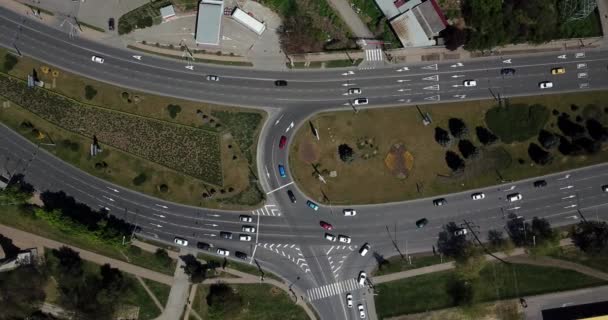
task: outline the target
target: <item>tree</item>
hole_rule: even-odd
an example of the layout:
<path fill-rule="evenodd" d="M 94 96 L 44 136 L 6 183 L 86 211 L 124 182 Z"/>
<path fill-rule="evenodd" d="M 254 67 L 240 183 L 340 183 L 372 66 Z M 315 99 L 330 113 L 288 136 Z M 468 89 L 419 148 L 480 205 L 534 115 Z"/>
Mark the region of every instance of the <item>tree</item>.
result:
<path fill-rule="evenodd" d="M 449 222 L 449 223 L 443 226 L 443 230 L 439 232 L 437 244 L 438 251 L 444 255 L 455 259 L 463 261 L 470 257 L 471 249 L 472 245 L 466 236 L 459 236 L 455 235 L 455 231 L 462 229 L 453 222 Z"/>
<path fill-rule="evenodd" d="M 536 163 L 540 165 L 545 165 L 550 163 L 553 159 L 550 153 L 542 149 L 541 147 L 534 143 L 530 143 L 528 150 L 528 154 L 532 160 Z"/>
<path fill-rule="evenodd" d="M 585 253 L 594 255 L 601 254 L 605 255 L 608 254 L 608 224 L 603 221 L 582 221 L 574 226 L 571 233 L 571 238 L 575 246 L 577 247 Z"/>
<path fill-rule="evenodd" d="M 569 115 L 564 113 L 562 113 L 558 118 L 557 124 L 559 129 L 563 132 L 563 134 L 569 137 L 574 138 L 582 137 L 585 133 L 585 128 L 582 126 L 570 120 Z"/>
<path fill-rule="evenodd" d="M 542 147 L 546 149 L 550 149 L 554 148 L 558 146 L 560 142 L 560 140 L 558 136 L 550 132 L 545 130 L 541 130 L 538 136 L 538 140 Z"/>
<path fill-rule="evenodd" d="M 471 50 L 481 50 L 490 49 L 508 42 L 508 38 L 503 25 L 503 4 L 502 0 L 471 0 L 463 2 L 463 14 L 467 26 L 471 28 L 468 41 L 464 48 Z"/>
<path fill-rule="evenodd" d="M 340 144 L 338 148 L 339 155 L 341 160 L 344 162 L 348 163 L 353 161 L 354 159 L 354 152 L 352 148 L 346 144 Z"/>
<path fill-rule="evenodd" d="M 93 87 L 90 85 L 86 85 L 85 88 L 85 97 L 87 100 L 91 100 L 96 96 L 97 92 L 97 90 Z"/>
<path fill-rule="evenodd" d="M 458 118 L 450 118 L 448 122 L 448 125 L 451 135 L 458 139 L 462 138 L 468 134 L 468 129 L 465 124 L 464 121 Z"/>
<path fill-rule="evenodd" d="M 181 112 L 181 106 L 173 104 L 169 104 L 168 106 L 167 104 L 167 111 L 168 111 L 171 118 L 174 119 L 176 118 L 177 114 Z"/>
<path fill-rule="evenodd" d="M 444 43 L 447 50 L 453 51 L 464 45 L 466 41 L 467 34 L 465 30 L 452 25 L 448 25 L 447 28 L 440 32 L 440 37 L 444 38 Z"/>
<path fill-rule="evenodd" d="M 530 230 L 535 239 L 536 244 L 541 244 L 549 242 L 555 241 L 557 235 L 551 227 L 550 223 L 544 218 L 534 217 L 532 221 Z"/>
<path fill-rule="evenodd" d="M 590 137 L 597 141 L 602 142 L 607 142 L 608 140 L 608 128 L 604 127 L 601 123 L 594 119 L 590 119 L 586 121 L 586 125 L 587 133 L 588 131 Z"/>
<path fill-rule="evenodd" d="M 518 216 L 511 212 L 508 216 L 508 220 L 506 226 L 510 237 L 513 242 L 516 246 L 523 246 L 527 244 L 529 233 L 530 235 L 530 227 L 529 223 L 525 222 L 525 218 L 522 216 Z"/>
<path fill-rule="evenodd" d="M 475 293 L 473 282 L 463 279 L 456 277 L 452 277 L 446 284 L 447 287 L 446 290 L 448 294 L 452 299 L 453 303 L 458 306 L 469 306 L 473 303 L 474 299 Z"/>
<path fill-rule="evenodd" d="M 221 319 L 229 319 L 234 317 L 234 315 L 240 312 L 242 307 L 242 297 L 226 284 L 222 283 L 218 283 L 216 284 L 212 284 L 209 288 L 209 292 L 206 298 L 207 303 L 213 314 L 221 315 Z"/>
<path fill-rule="evenodd" d="M 576 138 L 572 143 L 577 146 L 578 146 L 582 149 L 587 153 L 591 154 L 595 154 L 601 150 L 601 142 L 599 141 L 593 140 L 586 137 Z"/>
<path fill-rule="evenodd" d="M 79 255 L 79 253 L 68 247 L 63 246 L 58 249 L 53 249 L 52 254 L 59 260 L 58 269 L 61 273 L 68 275 L 81 275 L 83 272 L 83 264 L 82 260 Z"/>
<path fill-rule="evenodd" d="M 561 154 L 566 155 L 571 155 L 571 156 L 584 154 L 585 150 L 579 145 L 573 143 L 567 138 L 563 136 L 560 136 L 560 143 L 558 147 L 558 150 Z"/>
<path fill-rule="evenodd" d="M 435 141 L 440 145 L 444 147 L 445 147 L 449 146 L 450 142 L 451 142 L 450 137 L 448 132 L 440 127 L 436 127 L 435 130 Z"/>
<path fill-rule="evenodd" d="M 478 148 L 473 145 L 469 140 L 463 139 L 461 140 L 460 140 L 458 144 L 458 148 L 460 152 L 465 159 L 474 158 L 478 156 L 479 152 Z"/>
<path fill-rule="evenodd" d="M 18 62 L 19 61 L 17 57 L 15 57 L 15 55 L 8 53 L 6 53 L 4 59 L 3 67 L 3 71 L 6 73 L 10 72 Z"/>
<path fill-rule="evenodd" d="M 147 178 L 146 174 L 142 172 L 134 178 L 133 179 L 132 181 L 135 186 L 139 186 L 143 184 L 147 179 Z"/>
<path fill-rule="evenodd" d="M 170 265 L 172 261 L 171 257 L 169 257 L 168 253 L 165 249 L 159 248 L 156 249 L 154 256 L 155 254 L 155 259 L 161 263 L 162 265 L 166 266 Z"/>
<path fill-rule="evenodd" d="M 476 134 L 478 138 L 479 141 L 484 145 L 490 145 L 494 143 L 498 140 L 497 136 L 492 133 L 491 131 L 484 127 L 480 126 L 476 127 Z"/>
<path fill-rule="evenodd" d="M 206 265 L 204 265 L 199 261 L 193 255 L 189 254 L 187 255 L 179 257 L 185 262 L 184 271 L 190 278 L 191 283 L 199 283 L 205 280 L 206 276 L 206 272 L 207 270 Z"/>
<path fill-rule="evenodd" d="M 0 319 L 29 319 L 28 316 L 40 308 L 46 297 L 44 289 L 48 277 L 46 273 L 32 266 L 24 266 L 14 270 L 0 273 Z"/>
<path fill-rule="evenodd" d="M 459 155 L 452 151 L 447 151 L 445 157 L 446 162 L 449 168 L 454 172 L 462 171 L 465 167 L 465 163 Z"/>
<path fill-rule="evenodd" d="M 503 232 L 495 229 L 492 229 L 488 231 L 488 241 L 490 245 L 493 249 L 501 249 L 505 246 L 507 241 L 506 240 L 503 235 Z"/>
<path fill-rule="evenodd" d="M 103 306 L 106 313 L 113 314 L 120 299 L 129 288 L 129 283 L 124 277 L 121 271 L 116 268 L 112 268 L 109 264 L 105 264 L 99 268 L 101 277 L 98 291 L 96 297 L 96 301 Z"/>

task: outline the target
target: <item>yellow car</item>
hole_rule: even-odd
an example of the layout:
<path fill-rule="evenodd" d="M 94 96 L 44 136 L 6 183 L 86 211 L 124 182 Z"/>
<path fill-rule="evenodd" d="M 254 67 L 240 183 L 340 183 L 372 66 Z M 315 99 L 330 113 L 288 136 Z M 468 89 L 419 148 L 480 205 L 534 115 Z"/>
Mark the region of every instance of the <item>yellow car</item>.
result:
<path fill-rule="evenodd" d="M 551 71 L 552 75 L 554 75 L 565 74 L 566 72 L 565 68 L 561 67 L 557 68 L 553 68 Z"/>

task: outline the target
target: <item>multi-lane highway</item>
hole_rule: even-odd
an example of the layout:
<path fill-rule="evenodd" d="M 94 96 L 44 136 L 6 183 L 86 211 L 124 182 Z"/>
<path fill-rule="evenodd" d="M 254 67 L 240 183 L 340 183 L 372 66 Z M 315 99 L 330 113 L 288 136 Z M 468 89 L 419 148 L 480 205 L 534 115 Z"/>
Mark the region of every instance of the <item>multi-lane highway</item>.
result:
<path fill-rule="evenodd" d="M 110 213 L 140 226 L 142 236 L 171 242 L 177 236 L 188 240 L 191 246 L 204 242 L 231 252 L 240 251 L 248 255 L 247 263 L 258 263 L 283 277 L 299 289 L 303 297 L 311 302 L 323 319 L 354 319 L 359 314 L 346 306 L 345 294 L 352 291 L 355 305 L 373 303 L 367 288 L 356 283 L 355 278 L 361 270 L 371 271 L 375 265 L 376 255 L 389 256 L 402 252 L 409 253 L 430 250 L 442 225 L 450 221 L 461 222 L 465 219 L 474 223 L 482 234 L 493 228 L 502 229 L 510 211 L 529 219 L 535 216 L 546 217 L 556 226 L 578 221 L 576 210 L 580 209 L 591 218 L 606 219 L 602 211 L 608 195 L 599 188 L 608 181 L 608 165 L 601 165 L 545 177 L 548 184 L 543 188 L 534 188 L 531 180 L 477 190 L 485 194 L 485 199 L 473 202 L 470 191 L 444 196 L 448 202 L 447 206 L 435 207 L 429 199 L 379 205 L 356 206 L 357 215 L 349 218 L 341 213 L 344 208 L 321 206 L 317 212 L 306 206 L 306 196 L 293 184 L 287 167 L 287 178 L 279 177 L 278 164 L 288 165 L 286 148 L 278 149 L 279 138 L 286 135 L 288 143 L 296 130 L 314 113 L 330 109 L 350 109 L 353 98 L 364 97 L 370 100 L 366 107 L 486 98 L 499 94 L 504 97 L 556 92 L 593 90 L 608 87 L 608 51 L 601 49 L 507 57 L 493 57 L 462 61 L 393 66 L 367 70 L 332 70 L 280 72 L 228 67 L 197 65 L 188 70 L 183 62 L 144 55 L 139 60 L 132 56 L 141 54 L 78 38 L 72 39 L 55 29 L 0 8 L 0 45 L 76 73 L 120 86 L 148 92 L 188 99 L 264 108 L 271 115 L 260 136 L 257 159 L 262 186 L 269 194 L 266 206 L 249 212 L 210 210 L 169 203 L 116 186 L 87 174 L 63 162 L 0 125 L 0 152 L 5 167 L 26 174 L 26 179 L 40 190 L 64 191 L 94 208 L 108 208 Z M 350 236 L 351 243 L 331 242 L 323 238 L 325 233 Z M 508 203 L 504 195 L 515 191 L 524 195 L 521 201 Z M 364 243 L 369 243 L 373 249 L 364 258 L 357 253 Z M 550 68 L 565 67 L 568 71 L 565 75 L 551 76 Z M 414 222 L 424 216 L 430 223 L 423 229 L 416 228 Z M 321 220 L 333 224 L 334 230 L 325 232 L 319 224 Z M 503 76 L 500 71 L 506 67 L 516 69 L 515 75 Z M 539 89 L 541 81 L 553 81 L 553 89 Z M 221 239 L 220 231 L 233 232 L 233 239 Z M 278 79 L 287 80 L 288 86 L 278 88 L 274 83 Z M 476 87 L 464 87 L 463 80 L 476 80 Z M 93 55 L 104 57 L 103 65 L 90 60 Z M 361 94 L 348 95 L 348 88 L 361 88 Z M 256 232 L 242 232 L 244 224 L 254 226 Z M 251 234 L 251 241 L 239 241 L 239 234 Z M 297 201 L 292 203 L 286 193 L 287 189 L 293 191 Z M 242 215 L 250 215 L 253 221 L 244 223 L 238 219 Z M 206 75 L 218 75 L 219 81 L 206 81 Z"/>

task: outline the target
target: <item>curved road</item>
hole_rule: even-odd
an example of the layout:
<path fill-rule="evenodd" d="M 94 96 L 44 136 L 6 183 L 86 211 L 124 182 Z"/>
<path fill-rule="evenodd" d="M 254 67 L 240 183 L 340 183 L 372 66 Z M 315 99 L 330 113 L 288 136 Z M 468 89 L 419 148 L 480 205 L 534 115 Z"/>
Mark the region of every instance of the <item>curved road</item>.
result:
<path fill-rule="evenodd" d="M 357 206 L 357 217 L 343 217 L 341 207 L 323 207 L 316 212 L 306 206 L 306 198 L 288 178 L 280 178 L 276 169 L 279 164 L 288 165 L 287 154 L 278 149 L 278 141 L 284 134 L 290 142 L 291 135 L 314 113 L 330 109 L 351 110 L 350 102 L 357 97 L 367 97 L 370 102 L 369 107 L 469 99 L 485 99 L 493 95 L 510 96 L 539 94 L 539 81 L 553 80 L 554 88 L 544 90 L 549 93 L 604 88 L 608 86 L 608 50 L 593 50 L 520 56 L 481 58 L 472 61 L 398 66 L 367 70 L 332 70 L 281 72 L 199 65 L 189 71 L 182 62 L 145 55 L 139 60 L 133 58 L 134 52 L 109 47 L 84 39 L 70 39 L 59 31 L 0 7 L 0 46 L 17 49 L 26 55 L 88 77 L 128 88 L 187 99 L 264 108 L 271 113 L 259 140 L 258 171 L 264 189 L 270 193 L 266 207 L 250 212 L 225 211 L 196 208 L 166 202 L 119 187 L 91 176 L 63 162 L 0 125 L 0 159 L 12 170 L 23 173 L 38 190 L 62 190 L 94 208 L 107 207 L 111 213 L 141 227 L 141 235 L 171 242 L 176 235 L 188 239 L 191 246 L 201 241 L 226 249 L 247 252 L 251 264 L 256 262 L 280 275 L 299 289 L 305 299 L 310 300 L 323 319 L 353 319 L 359 316 L 345 305 L 345 292 L 353 292 L 355 304 L 362 303 L 373 311 L 373 297 L 366 288 L 355 283 L 359 270 L 373 270 L 377 256 L 390 256 L 398 254 L 396 247 L 404 253 L 430 250 L 442 225 L 450 221 L 472 221 L 482 234 L 492 228 L 502 228 L 509 211 L 528 218 L 535 216 L 546 217 L 555 225 L 574 223 L 577 208 L 594 217 L 603 218 L 599 209 L 608 201 L 608 194 L 599 189 L 608 179 L 608 165 L 600 165 L 546 177 L 548 187 L 533 189 L 531 180 L 481 189 L 487 195 L 484 200 L 472 202 L 469 191 L 445 196 L 449 203 L 447 207 L 434 207 L 429 199 L 379 205 Z M 339 245 L 323 239 L 324 232 L 319 225 L 320 220 L 330 222 L 336 229 L 331 233 L 351 236 L 352 243 Z M 238 240 L 242 225 L 238 217 L 243 214 L 251 215 L 256 230 L 250 243 Z M 509 206 L 504 197 L 511 190 L 523 193 L 524 199 Z M 557 66 L 565 66 L 570 72 L 561 76 L 550 76 L 548 70 Z M 362 258 L 357 250 L 367 241 L 372 247 L 372 252 Z M 502 77 L 499 71 L 506 66 L 517 69 L 516 76 Z M 418 230 L 413 222 L 422 217 L 429 217 L 429 226 Z M 219 230 L 234 232 L 233 240 L 220 239 Z M 353 87 L 362 88 L 362 95 L 350 96 L 346 90 Z M 285 192 L 289 188 L 296 194 L 297 202 L 292 204 Z M 104 64 L 92 63 L 91 55 L 104 56 Z M 462 80 L 477 80 L 477 87 L 464 87 Z M 288 87 L 274 87 L 276 79 L 287 80 Z M 205 81 L 208 74 L 219 75 L 219 82 Z"/>

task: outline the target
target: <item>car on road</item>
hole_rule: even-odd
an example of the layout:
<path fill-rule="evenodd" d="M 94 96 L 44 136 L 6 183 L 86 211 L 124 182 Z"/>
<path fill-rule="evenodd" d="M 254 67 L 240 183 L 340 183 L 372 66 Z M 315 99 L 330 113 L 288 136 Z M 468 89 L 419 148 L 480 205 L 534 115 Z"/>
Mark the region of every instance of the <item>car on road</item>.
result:
<path fill-rule="evenodd" d="M 355 99 L 353 102 L 354 105 L 367 105 L 369 102 L 370 101 L 366 98 L 357 98 L 359 99 Z"/>
<path fill-rule="evenodd" d="M 283 165 L 278 165 L 278 168 L 280 176 L 284 178 L 286 177 L 286 173 L 285 169 Z"/>
<path fill-rule="evenodd" d="M 433 204 L 436 206 L 442 206 L 447 204 L 447 200 L 443 198 L 433 199 Z"/>
<path fill-rule="evenodd" d="M 538 86 L 539 86 L 540 89 L 544 89 L 551 88 L 553 87 L 553 83 L 550 81 L 544 81 L 540 82 Z"/>
<path fill-rule="evenodd" d="M 286 136 L 281 136 L 279 143 L 279 149 L 283 149 L 285 147 L 287 140 Z"/>
<path fill-rule="evenodd" d="M 211 246 L 210 244 L 203 242 L 197 242 L 197 248 L 203 250 L 210 250 Z"/>
<path fill-rule="evenodd" d="M 91 60 L 94 62 L 101 64 L 103 64 L 105 60 L 102 57 L 96 56 L 95 55 L 91 57 Z"/>
<path fill-rule="evenodd" d="M 241 222 L 245 222 L 249 223 L 253 222 L 253 220 L 251 216 L 245 215 L 241 215 L 240 214 L 239 219 Z"/>
<path fill-rule="evenodd" d="M 353 304 L 352 294 L 351 293 L 347 293 L 346 297 L 347 305 L 350 308 L 352 308 Z"/>
<path fill-rule="evenodd" d="M 359 252 L 361 256 L 365 256 L 368 252 L 370 249 L 370 245 L 367 243 L 366 243 L 360 248 Z"/>
<path fill-rule="evenodd" d="M 361 270 L 358 276 L 358 283 L 363 286 L 364 286 L 367 280 L 367 276 L 365 272 Z"/>
<path fill-rule="evenodd" d="M 518 201 L 522 199 L 522 195 L 519 193 L 515 193 L 507 195 L 507 198 L 508 202 L 513 202 Z"/>
<path fill-rule="evenodd" d="M 219 76 L 215 75 L 207 75 L 206 79 L 209 81 L 219 81 Z"/>
<path fill-rule="evenodd" d="M 239 240 L 242 241 L 251 241 L 252 239 L 253 238 L 249 235 L 244 234 L 240 234 L 239 236 Z"/>
<path fill-rule="evenodd" d="M 365 320 L 366 316 L 365 310 L 362 304 L 359 304 L 357 308 L 358 308 L 360 318 Z"/>
<path fill-rule="evenodd" d="M 244 225 L 241 230 L 244 232 L 255 233 L 256 230 L 255 227 L 246 225 Z"/>
<path fill-rule="evenodd" d="M 243 259 L 247 259 L 247 254 L 239 251 L 236 251 L 235 254 L 236 257 L 245 260 Z"/>
<path fill-rule="evenodd" d="M 333 228 L 334 227 L 330 224 L 324 221 L 320 221 L 320 225 L 323 229 L 328 230 L 332 230 Z"/>
<path fill-rule="evenodd" d="M 547 186 L 547 182 L 544 180 L 536 180 L 538 181 L 534 181 L 533 186 L 536 188 L 541 188 Z"/>
<path fill-rule="evenodd" d="M 454 232 L 454 236 L 463 236 L 467 234 L 468 233 L 467 229 L 463 228 L 462 228 L 460 229 L 459 229 Z"/>
<path fill-rule="evenodd" d="M 485 194 L 480 192 L 478 193 L 473 193 L 471 196 L 472 199 L 475 200 L 480 200 L 485 198 Z"/>
<path fill-rule="evenodd" d="M 222 256 L 229 256 L 230 252 L 228 250 L 220 248 L 219 247 L 216 251 L 216 253 Z"/>
<path fill-rule="evenodd" d="M 516 71 L 514 70 L 516 69 L 510 68 L 503 68 L 500 73 L 502 74 L 500 75 L 514 75 Z"/>
<path fill-rule="evenodd" d="M 336 240 L 336 236 L 333 235 L 328 233 L 325 233 L 324 238 L 330 241 L 335 242 Z"/>
<path fill-rule="evenodd" d="M 181 246 L 186 246 L 188 245 L 188 241 L 185 239 L 179 237 L 175 237 L 174 239 L 174 243 Z"/>
<path fill-rule="evenodd" d="M 463 85 L 466 87 L 476 87 L 477 85 L 476 80 L 465 80 L 464 82 L 463 80 Z"/>
<path fill-rule="evenodd" d="M 343 209 L 343 215 L 346 216 L 355 216 L 357 212 L 355 211 L 357 210 L 351 209 Z"/>
<path fill-rule="evenodd" d="M 276 80 L 274 83 L 276 84 L 274 85 L 278 87 L 287 86 L 287 81 L 285 80 Z"/>
<path fill-rule="evenodd" d="M 428 223 L 428 220 L 425 218 L 423 218 L 418 220 L 417 219 L 416 224 L 417 228 L 421 228 L 425 227 Z"/>
<path fill-rule="evenodd" d="M 338 240 L 339 242 L 348 244 L 351 243 L 351 238 L 347 236 L 343 235 L 339 235 L 338 238 Z"/>
<path fill-rule="evenodd" d="M 556 75 L 565 74 L 566 73 L 566 69 L 563 67 L 556 67 L 558 68 L 553 68 L 551 69 L 551 73 L 552 75 Z"/>
<path fill-rule="evenodd" d="M 320 210 L 319 209 L 319 206 L 315 203 L 309 200 L 307 200 L 307 206 L 316 211 Z"/>
<path fill-rule="evenodd" d="M 362 92 L 360 88 L 349 88 L 348 90 L 348 94 L 361 94 Z"/>
<path fill-rule="evenodd" d="M 608 192 L 608 185 L 604 185 L 601 187 L 603 192 Z"/>
<path fill-rule="evenodd" d="M 287 194 L 289 198 L 292 203 L 296 203 L 296 198 L 294 194 L 291 190 L 287 190 Z"/>
<path fill-rule="evenodd" d="M 109 18 L 108 23 L 108 28 L 111 32 L 112 31 L 115 29 L 115 22 L 114 18 Z"/>
<path fill-rule="evenodd" d="M 220 237 L 224 238 L 225 239 L 232 239 L 232 234 L 231 232 L 221 231 L 220 233 Z"/>

